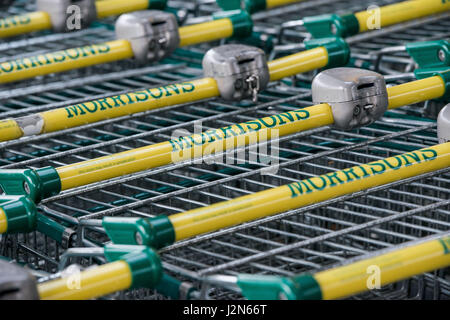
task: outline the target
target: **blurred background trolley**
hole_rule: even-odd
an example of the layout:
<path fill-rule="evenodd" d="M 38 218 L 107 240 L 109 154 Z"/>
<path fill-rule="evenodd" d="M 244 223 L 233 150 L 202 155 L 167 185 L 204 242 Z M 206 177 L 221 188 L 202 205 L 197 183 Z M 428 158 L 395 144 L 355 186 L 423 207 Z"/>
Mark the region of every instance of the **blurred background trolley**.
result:
<path fill-rule="evenodd" d="M 41 202 L 39 210 L 58 223 L 48 225 L 44 232 L 0 236 L 0 256 L 26 266 L 42 282 L 55 277 L 72 263 L 85 267 L 106 262 L 102 256 L 70 255 L 71 246 L 99 249 L 104 245 L 101 227 L 87 223 L 105 216 L 124 217 L 148 217 L 170 215 L 352 166 L 377 160 L 437 144 L 436 116 L 449 99 L 423 103 L 388 111 L 381 120 L 369 126 L 351 131 L 342 131 L 326 126 L 281 138 L 277 145 L 265 144 L 243 148 L 238 155 L 245 160 L 238 164 L 236 151 L 225 153 L 221 162 L 178 163 L 71 190 Z M 210 276 L 218 274 L 232 276 L 244 273 L 287 277 L 306 272 L 313 273 L 341 265 L 383 249 L 393 249 L 447 232 L 450 226 L 450 167 L 440 171 L 393 183 L 182 241 L 158 251 L 165 272 L 178 280 L 188 282 L 199 291 L 198 299 L 242 299 L 243 295 L 221 281 L 211 281 Z M 164 108 L 34 137 L 0 143 L 0 169 L 65 165 L 168 140 L 176 128 L 192 133 L 201 123 L 203 130 L 217 128 L 311 105 L 311 82 L 317 71 L 272 83 L 258 97 L 258 102 L 231 103 L 216 99 Z M 129 60 L 3 85 L 0 91 L 0 119 L 23 116 L 27 114 L 202 76 L 201 61 L 207 50 L 225 41 L 219 41 L 176 50 L 173 55 L 156 64 L 142 67 Z M 352 53 L 351 66 L 371 68 L 385 75 L 388 83 L 401 83 L 414 77 L 415 62 L 402 46 L 411 42 L 449 39 L 450 12 L 446 12 L 346 38 Z M 366 10 L 367 4 L 360 1 L 336 1 L 310 0 L 253 14 L 256 35 L 248 40 L 265 49 L 268 57 L 278 57 L 303 49 L 303 41 L 311 37 L 299 20 L 305 17 L 328 13 L 342 13 Z M 114 39 L 114 18 L 95 22 L 92 27 L 78 32 L 59 34 L 45 31 L 6 39 L 0 42 L 0 62 Z M 355 296 L 349 299 L 450 299 L 450 274 L 448 268 L 420 275 Z M 168 6 L 177 14 L 181 25 L 200 22 L 220 9 L 213 0 L 169 1 Z M 168 299 L 164 294 L 149 289 L 123 291 L 104 297 L 108 299 Z M 3 17 L 35 10 L 33 2 L 17 0 L 9 8 L 0 13 Z M 261 174 L 262 170 L 276 163 L 279 167 L 275 173 Z M 382 6 L 399 1 L 379 0 L 370 3 Z"/>

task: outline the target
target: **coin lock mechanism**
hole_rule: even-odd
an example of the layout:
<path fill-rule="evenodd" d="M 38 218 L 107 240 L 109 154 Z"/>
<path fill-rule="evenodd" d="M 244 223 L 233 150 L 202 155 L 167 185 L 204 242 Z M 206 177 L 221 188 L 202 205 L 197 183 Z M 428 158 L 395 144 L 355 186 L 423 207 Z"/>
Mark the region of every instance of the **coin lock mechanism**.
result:
<path fill-rule="evenodd" d="M 97 11 L 96 9 L 95 0 L 36 0 L 36 6 L 39 11 L 43 11 L 49 14 L 53 29 L 56 32 L 78 31 L 89 26 L 93 22 L 97 19 Z"/>
<path fill-rule="evenodd" d="M 173 14 L 157 10 L 146 10 L 142 11 L 138 11 L 121 15 L 115 24 L 116 35 L 118 39 L 127 39 L 131 44 L 135 59 L 140 63 L 145 64 L 158 61 L 166 57 L 175 51 L 179 44 L 180 40 L 178 29 L 178 24 L 176 18 Z"/>
<path fill-rule="evenodd" d="M 0 260 L 0 300 L 38 300 L 39 296 L 36 285 L 36 280 L 27 270 L 20 266 L 6 261 Z"/>
<path fill-rule="evenodd" d="M 203 68 L 205 77 L 213 77 L 217 82 L 221 96 L 226 100 L 233 100 L 238 101 L 247 98 L 251 98 L 256 101 L 258 93 L 266 88 L 270 80 L 270 76 L 265 54 L 263 50 L 251 46 L 235 44 L 230 44 L 217 47 L 209 50 L 205 55 L 203 61 Z"/>
<path fill-rule="evenodd" d="M 388 95 L 385 81 L 382 75 L 371 71 L 354 68 L 337 68 L 324 71 L 315 77 L 312 84 L 312 95 L 314 104 L 327 103 L 331 106 L 335 127 L 342 130 L 350 130 L 369 125 L 382 117 L 388 106 Z"/>
<path fill-rule="evenodd" d="M 443 143 L 450 142 L 450 103 L 449 103 L 441 110 L 438 116 L 437 122 L 438 134 L 439 143 Z"/>

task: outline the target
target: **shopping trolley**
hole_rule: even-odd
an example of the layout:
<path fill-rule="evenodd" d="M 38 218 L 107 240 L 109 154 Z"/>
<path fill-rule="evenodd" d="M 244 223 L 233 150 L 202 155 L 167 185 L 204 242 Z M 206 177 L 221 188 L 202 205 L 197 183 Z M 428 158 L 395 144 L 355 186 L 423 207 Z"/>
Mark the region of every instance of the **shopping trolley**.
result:
<path fill-rule="evenodd" d="M 70 245 L 97 249 L 104 237 L 101 227 L 86 223 L 91 219 L 105 216 L 144 217 L 172 214 L 354 165 L 371 161 L 436 144 L 436 124 L 421 105 L 388 113 L 378 123 L 350 132 L 346 132 L 326 127 L 301 133 L 280 139 L 278 146 L 267 145 L 267 149 L 244 148 L 244 159 L 250 159 L 250 155 L 260 155 L 255 160 L 237 164 L 234 156 L 228 153 L 221 163 L 194 163 L 173 165 L 95 184 L 45 200 L 41 206 L 42 212 L 62 225 L 61 242 L 37 232 L 25 234 L 2 236 L 0 254 L 32 267 L 41 279 L 59 271 L 61 257 Z M 302 272 L 324 270 L 336 264 L 342 264 L 379 249 L 400 247 L 404 243 L 447 231 L 450 206 L 442 200 L 448 199 L 450 177 L 447 169 L 359 193 L 350 195 L 272 217 L 243 224 L 180 242 L 159 251 L 165 272 L 181 281 L 189 282 L 202 293 L 202 298 L 225 299 L 243 298 L 241 294 L 223 284 L 206 282 L 205 277 L 215 274 L 236 275 L 243 273 L 289 277 Z M 185 105 L 108 121 L 71 130 L 2 144 L 2 168 L 15 168 L 29 166 L 62 165 L 170 139 L 171 132 L 178 127 L 193 133 L 201 119 L 204 129 L 217 128 L 311 105 L 310 74 L 274 84 L 260 94 L 257 106 L 250 103 L 231 104 L 220 100 Z M 25 114 L 37 105 L 44 110 L 58 103 L 64 106 L 67 94 L 82 100 L 95 94 L 111 95 L 118 91 L 136 89 L 145 81 L 155 81 L 144 76 L 136 82 L 136 75 L 131 74 L 119 87 L 113 82 L 99 90 L 81 76 L 64 83 L 64 88 L 25 89 L 3 100 L 7 114 Z M 429 40 L 432 36 L 439 38 L 448 28 L 445 19 L 415 22 L 415 27 L 381 30 L 378 39 L 375 34 L 353 37 L 352 47 L 362 48 L 357 60 L 370 63 L 375 59 L 371 53 L 382 48 L 416 40 Z M 409 279 L 353 298 L 449 299 L 448 270 L 440 270 Z M 285 12 L 289 6 L 277 12 L 257 13 L 265 20 L 255 27 L 273 37 L 277 33 L 270 21 L 293 20 L 298 11 Z M 393 68 L 392 75 L 408 72 L 412 61 L 407 57 L 385 56 L 380 64 L 384 68 Z M 123 299 L 157 299 L 165 297 L 153 290 L 129 290 L 108 297 Z M 74 256 L 64 261 L 64 267 L 73 262 L 85 266 L 105 262 L 98 256 L 81 258 Z M 311 15 L 339 11 L 338 6 L 349 4 L 337 1 L 334 10 L 310 7 Z M 198 46 L 189 57 L 198 66 L 206 47 Z M 280 163 L 277 173 L 261 175 L 261 170 L 271 165 L 275 160 Z M 179 66 L 171 69 L 190 77 L 200 73 L 192 65 L 181 72 Z M 305 31 L 291 32 L 288 37 L 300 39 L 306 35 Z M 391 216 L 378 226 L 369 222 Z M 281 45 L 291 45 L 290 41 L 282 37 Z M 43 92 L 45 97 L 40 99 L 32 96 Z M 165 77 L 159 73 L 156 82 Z M 168 70 L 165 76 L 174 78 Z M 438 101 L 436 108 L 444 104 Z"/>

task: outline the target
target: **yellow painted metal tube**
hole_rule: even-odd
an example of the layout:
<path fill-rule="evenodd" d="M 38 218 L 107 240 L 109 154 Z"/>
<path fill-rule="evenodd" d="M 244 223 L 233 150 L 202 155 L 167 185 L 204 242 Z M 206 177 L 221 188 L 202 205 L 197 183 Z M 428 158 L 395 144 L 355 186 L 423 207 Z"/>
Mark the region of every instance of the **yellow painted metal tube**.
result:
<path fill-rule="evenodd" d="M 446 143 L 416 151 L 339 171 L 307 179 L 283 186 L 259 192 L 231 200 L 173 215 L 169 217 L 174 229 L 176 241 L 228 227 L 312 204 L 399 180 L 448 167 L 450 163 L 450 143 Z"/>
<path fill-rule="evenodd" d="M 61 179 L 62 190 L 68 189 L 144 170 L 182 161 L 195 159 L 238 147 L 265 141 L 275 136 L 283 136 L 321 126 L 329 125 L 334 122 L 330 106 L 325 104 L 301 109 L 226 127 L 212 130 L 190 136 L 156 144 L 116 154 L 61 167 L 56 169 Z"/>
<path fill-rule="evenodd" d="M 84 300 L 96 298 L 102 296 L 130 288 L 132 281 L 132 274 L 129 265 L 124 261 L 116 261 L 118 262 L 109 263 L 90 270 L 84 271 L 79 274 L 79 279 L 76 274 L 68 278 L 63 278 L 43 283 L 38 285 L 38 291 L 41 299 L 46 300 Z"/>
<path fill-rule="evenodd" d="M 18 16 L 14 16 L 0 19 L 0 38 L 10 37 L 35 31 L 51 29 L 52 27 L 50 16 L 46 12 L 38 11 Z"/>
<path fill-rule="evenodd" d="M 8 141 L 17 139 L 23 136 L 23 133 L 21 129 L 16 121 L 12 119 L 8 119 L 4 120 L 0 120 L 0 142 L 3 141 Z"/>
<path fill-rule="evenodd" d="M 219 96 L 219 91 L 215 80 L 211 78 L 205 78 L 197 80 L 150 89 L 133 93 L 116 96 L 76 105 L 44 112 L 41 115 L 45 122 L 44 133 L 51 132 L 95 122 L 106 119 L 113 118 L 145 111 L 183 103 L 186 103 Z"/>
<path fill-rule="evenodd" d="M 149 5 L 149 0 L 105 0 L 101 1 L 96 1 L 97 16 L 99 19 L 124 13 L 148 9 Z"/>
<path fill-rule="evenodd" d="M 381 7 L 379 13 L 380 23 L 380 27 L 384 27 L 395 24 L 443 12 L 450 10 L 450 2 L 445 0 L 415 0 L 411 1 L 406 1 Z M 364 32 L 371 29 L 376 18 L 374 16 L 375 12 L 370 10 L 354 13 L 359 23 L 359 31 Z"/>
<path fill-rule="evenodd" d="M 414 81 L 399 85 L 388 88 L 389 104 L 388 108 L 392 109 L 411 104 L 442 97 L 446 93 L 446 88 L 444 80 L 439 76 L 433 76 L 425 79 Z"/>
<path fill-rule="evenodd" d="M 100 44 L 87 46 L 78 48 L 74 48 L 47 54 L 24 58 L 2 63 L 0 65 L 0 83 L 7 83 L 31 78 L 44 75 L 76 69 L 90 66 L 134 57 L 130 43 L 125 40 L 118 40 Z"/>
<path fill-rule="evenodd" d="M 233 35 L 234 29 L 232 22 L 229 18 L 225 18 L 198 24 L 196 24 L 179 28 L 180 42 L 179 47 L 194 45 L 200 43 L 231 37 Z"/>
<path fill-rule="evenodd" d="M 303 1 L 304 0 L 266 0 L 266 8 L 269 9 L 281 6 L 286 5 Z"/>
<path fill-rule="evenodd" d="M 373 274 L 379 270 L 380 280 L 380 286 L 391 283 L 430 271 L 450 266 L 450 237 L 445 237 L 440 239 L 429 241 L 416 245 L 397 250 L 368 259 L 344 266 L 335 268 L 317 273 L 314 277 L 318 283 L 321 289 L 323 299 L 338 299 L 343 298 L 363 292 L 368 290 L 368 278 Z M 369 269 L 371 273 L 367 273 Z"/>
<path fill-rule="evenodd" d="M 182 103 L 186 103 L 219 96 L 219 92 L 216 81 L 211 77 L 187 82 L 160 87 L 132 93 L 115 96 L 43 112 L 32 116 L 41 119 L 42 123 L 35 124 L 39 131 L 38 133 L 32 132 L 31 134 L 42 134 L 61 130 L 99 121 L 178 104 Z M 30 134 L 25 132 L 14 119 L 0 120 L 0 141 L 7 141 L 11 138 L 15 139 Z"/>
<path fill-rule="evenodd" d="M 8 223 L 6 215 L 4 211 L 0 207 L 0 234 L 6 233 L 8 227 Z"/>
<path fill-rule="evenodd" d="M 268 63 L 269 67 L 270 75 L 270 80 L 274 81 L 297 74 L 306 72 L 320 68 L 325 67 L 328 63 L 328 53 L 325 47 L 320 47 L 305 51 L 295 54 L 291 55 L 278 59 L 272 61 Z"/>

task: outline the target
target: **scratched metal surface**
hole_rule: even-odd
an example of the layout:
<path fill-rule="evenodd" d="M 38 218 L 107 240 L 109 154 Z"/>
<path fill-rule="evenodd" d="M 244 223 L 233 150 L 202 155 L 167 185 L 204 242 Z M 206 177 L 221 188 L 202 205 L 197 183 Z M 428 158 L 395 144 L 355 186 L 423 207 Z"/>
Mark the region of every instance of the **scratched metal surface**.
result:
<path fill-rule="evenodd" d="M 179 279 L 191 282 L 203 292 L 202 298 L 221 299 L 242 299 L 240 294 L 218 286 L 210 288 L 200 280 L 203 276 L 213 274 L 235 275 L 239 273 L 270 274 L 285 276 L 324 269 L 384 248 L 394 248 L 425 237 L 448 231 L 450 226 L 450 173 L 449 169 L 317 204 L 268 218 L 244 224 L 181 242 L 160 251 L 165 270 Z M 95 247 L 94 241 L 105 241 L 101 230 L 83 225 L 83 221 L 111 215 L 148 217 L 162 214 L 169 215 L 325 173 L 436 144 L 436 124 L 430 114 L 444 105 L 440 102 L 410 106 L 393 111 L 371 126 L 348 132 L 323 127 L 279 139 L 279 155 L 273 155 L 281 166 L 275 174 L 261 175 L 261 169 L 269 165 L 262 160 L 244 163 L 198 164 L 183 163 L 155 169 L 69 191 L 43 202 L 40 207 L 43 212 L 59 221 L 64 221 L 77 231 L 78 239 L 74 246 Z M 111 120 L 51 134 L 0 144 L 0 168 L 59 166 L 168 140 L 175 129 L 184 129 L 193 132 L 196 121 L 202 121 L 203 129 L 217 128 L 311 105 L 310 82 L 315 72 L 272 84 L 260 96 L 257 105 L 248 101 L 230 104 L 218 99 L 176 106 Z M 0 90 L 0 118 L 16 117 L 38 110 L 44 110 L 120 93 L 201 76 L 200 64 L 203 53 L 217 43 L 189 47 L 177 52 L 172 60 L 141 69 L 129 61 L 34 80 Z M 306 2 L 255 15 L 257 31 L 280 40 L 271 56 L 278 57 L 301 49 L 300 43 L 308 36 L 302 27 L 285 30 L 280 37 L 279 24 L 309 15 L 365 9 L 360 1 L 318 1 Z M 444 15 L 349 38 L 354 58 L 361 62 L 374 63 L 372 52 L 411 41 L 448 37 L 449 17 Z M 60 259 L 66 248 L 37 231 L 26 235 L 3 236 L 0 241 L 0 253 L 42 272 L 57 272 Z M 38 35 L 0 44 L 0 59 L 31 53 L 51 51 L 112 38 L 112 32 L 106 23 L 80 33 L 65 35 Z M 448 270 L 439 270 L 390 285 L 351 299 L 450 299 L 450 276 Z M 410 73 L 413 64 L 406 54 L 401 53 L 384 56 L 379 71 L 397 81 L 396 75 Z M 218 8 L 210 1 L 172 1 L 174 7 L 190 6 L 190 18 L 212 14 Z M 113 299 L 166 299 L 152 290 L 132 290 L 108 296 Z M 268 146 L 267 152 L 245 148 L 245 160 L 256 154 L 260 158 L 275 151 Z M 88 258 L 76 261 L 86 266 L 96 261 Z M 11 11 L 23 12 L 24 7 L 20 5 Z M 380 5 L 397 1 L 372 1 Z"/>

